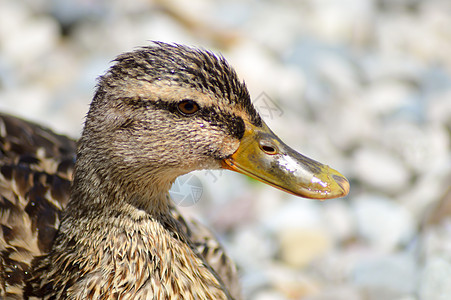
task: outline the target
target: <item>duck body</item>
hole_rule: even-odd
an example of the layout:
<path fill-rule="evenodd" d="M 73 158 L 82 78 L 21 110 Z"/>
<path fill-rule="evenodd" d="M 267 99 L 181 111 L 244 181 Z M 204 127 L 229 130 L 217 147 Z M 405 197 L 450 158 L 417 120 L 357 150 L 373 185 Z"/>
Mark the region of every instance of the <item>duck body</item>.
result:
<path fill-rule="evenodd" d="M 229 293 L 223 283 L 202 257 L 197 253 L 185 236 L 181 236 L 181 232 L 173 218 L 159 218 L 140 212 L 118 219 L 114 216 L 104 216 L 102 223 L 90 224 L 82 220 L 79 225 L 84 226 L 86 231 L 72 235 L 58 236 L 54 244 L 64 249 L 63 255 L 59 252 L 51 253 L 38 263 L 35 269 L 39 274 L 46 274 L 45 278 L 36 278 L 33 295 L 45 298 L 66 298 L 85 299 L 107 299 L 116 298 L 131 299 L 170 299 L 176 297 L 183 299 L 231 299 Z M 61 272 L 68 272 L 69 276 L 61 276 Z M 34 278 L 31 282 L 33 287 Z"/>
<path fill-rule="evenodd" d="M 75 158 L 75 142 L 67 137 L 55 134 L 47 129 L 37 125 L 8 115 L 0 114 L 0 222 L 1 226 L 0 237 L 0 299 L 22 299 L 23 289 L 25 282 L 30 276 L 32 259 L 50 251 L 53 240 L 59 227 L 61 212 L 67 205 L 69 200 L 70 186 Z"/>
<path fill-rule="evenodd" d="M 169 188 L 177 177 L 194 170 L 226 168 L 251 176 L 288 192 L 305 197 L 325 199 L 345 195 L 350 185 L 338 172 L 299 154 L 284 144 L 269 130 L 253 107 L 246 88 L 226 61 L 209 52 L 178 45 L 155 43 L 149 46 L 119 56 L 113 65 L 100 80 L 88 113 L 82 135 L 77 145 L 75 165 L 73 157 L 73 142 L 33 125 L 26 125 L 40 132 L 53 142 L 48 145 L 68 144 L 51 151 L 41 147 L 38 142 L 27 151 L 34 154 L 27 158 L 7 158 L 13 143 L 5 143 L 1 165 L 3 202 L 0 207 L 3 236 L 0 260 L 0 296 L 35 299 L 240 299 L 235 268 L 211 234 L 195 223 L 186 222 L 173 206 L 168 194 Z M 3 138 L 7 139 L 13 130 L 3 130 Z M 68 181 L 72 185 L 69 194 Z"/>

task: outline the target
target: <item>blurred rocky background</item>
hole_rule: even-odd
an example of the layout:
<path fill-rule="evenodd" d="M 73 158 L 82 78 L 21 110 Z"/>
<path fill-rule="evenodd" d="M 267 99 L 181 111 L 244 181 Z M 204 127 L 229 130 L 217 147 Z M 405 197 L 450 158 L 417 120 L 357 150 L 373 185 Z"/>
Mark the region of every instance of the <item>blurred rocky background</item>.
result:
<path fill-rule="evenodd" d="M 102 74 L 116 55 L 156 40 L 186 44 L 210 49 L 225 56 L 248 85 L 255 104 L 270 127 L 288 144 L 306 155 L 330 165 L 346 175 L 351 180 L 351 193 L 347 198 L 319 202 L 297 198 L 228 171 L 200 171 L 195 174 L 202 184 L 201 200 L 183 209 L 212 227 L 239 265 L 245 295 L 248 299 L 369 300 L 451 300 L 451 0 L 344 0 L 265 1 L 149 0 L 128 1 L 116 0 L 0 0 L 0 110 L 36 121 L 75 138 L 79 136 L 84 118 L 95 87 L 96 77 Z"/>

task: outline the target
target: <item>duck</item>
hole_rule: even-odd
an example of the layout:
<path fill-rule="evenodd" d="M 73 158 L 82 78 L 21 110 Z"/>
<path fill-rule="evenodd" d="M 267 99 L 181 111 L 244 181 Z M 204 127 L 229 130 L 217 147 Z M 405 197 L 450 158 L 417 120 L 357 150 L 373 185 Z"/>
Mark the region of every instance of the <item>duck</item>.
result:
<path fill-rule="evenodd" d="M 236 266 L 208 228 L 184 217 L 170 199 L 169 191 L 176 178 L 195 170 L 212 169 L 225 169 L 244 174 L 281 190 L 300 197 L 322 200 L 346 196 L 349 191 L 349 183 L 345 177 L 331 167 L 304 156 L 288 146 L 270 130 L 252 104 L 248 89 L 224 57 L 207 50 L 173 43 L 153 42 L 147 45 L 119 55 L 104 75 L 100 76 L 85 121 L 80 139 L 76 142 L 37 124 L 5 114 L 0 114 L 0 293 L 2 299 L 242 299 Z"/>

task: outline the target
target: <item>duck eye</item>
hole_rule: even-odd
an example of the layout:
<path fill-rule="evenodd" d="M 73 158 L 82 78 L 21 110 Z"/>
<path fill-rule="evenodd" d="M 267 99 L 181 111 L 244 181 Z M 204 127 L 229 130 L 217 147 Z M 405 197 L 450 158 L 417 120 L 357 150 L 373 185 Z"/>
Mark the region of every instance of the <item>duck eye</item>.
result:
<path fill-rule="evenodd" d="M 182 114 L 189 115 L 193 114 L 199 110 L 199 106 L 198 105 L 195 101 L 191 100 L 182 100 L 178 105 L 178 109 Z"/>

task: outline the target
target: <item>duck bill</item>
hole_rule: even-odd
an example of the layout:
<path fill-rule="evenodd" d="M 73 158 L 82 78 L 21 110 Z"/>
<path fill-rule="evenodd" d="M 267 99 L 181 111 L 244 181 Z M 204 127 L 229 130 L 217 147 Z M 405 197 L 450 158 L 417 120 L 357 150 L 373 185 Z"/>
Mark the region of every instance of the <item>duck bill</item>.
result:
<path fill-rule="evenodd" d="M 249 176 L 270 185 L 289 193 L 306 198 L 317 199 L 328 199 L 346 196 L 350 188 L 348 180 L 338 172 L 328 166 L 306 157 L 287 146 L 264 124 L 260 128 L 247 123 L 245 132 L 240 142 L 240 145 L 236 152 L 222 161 L 223 168 L 235 171 Z"/>

